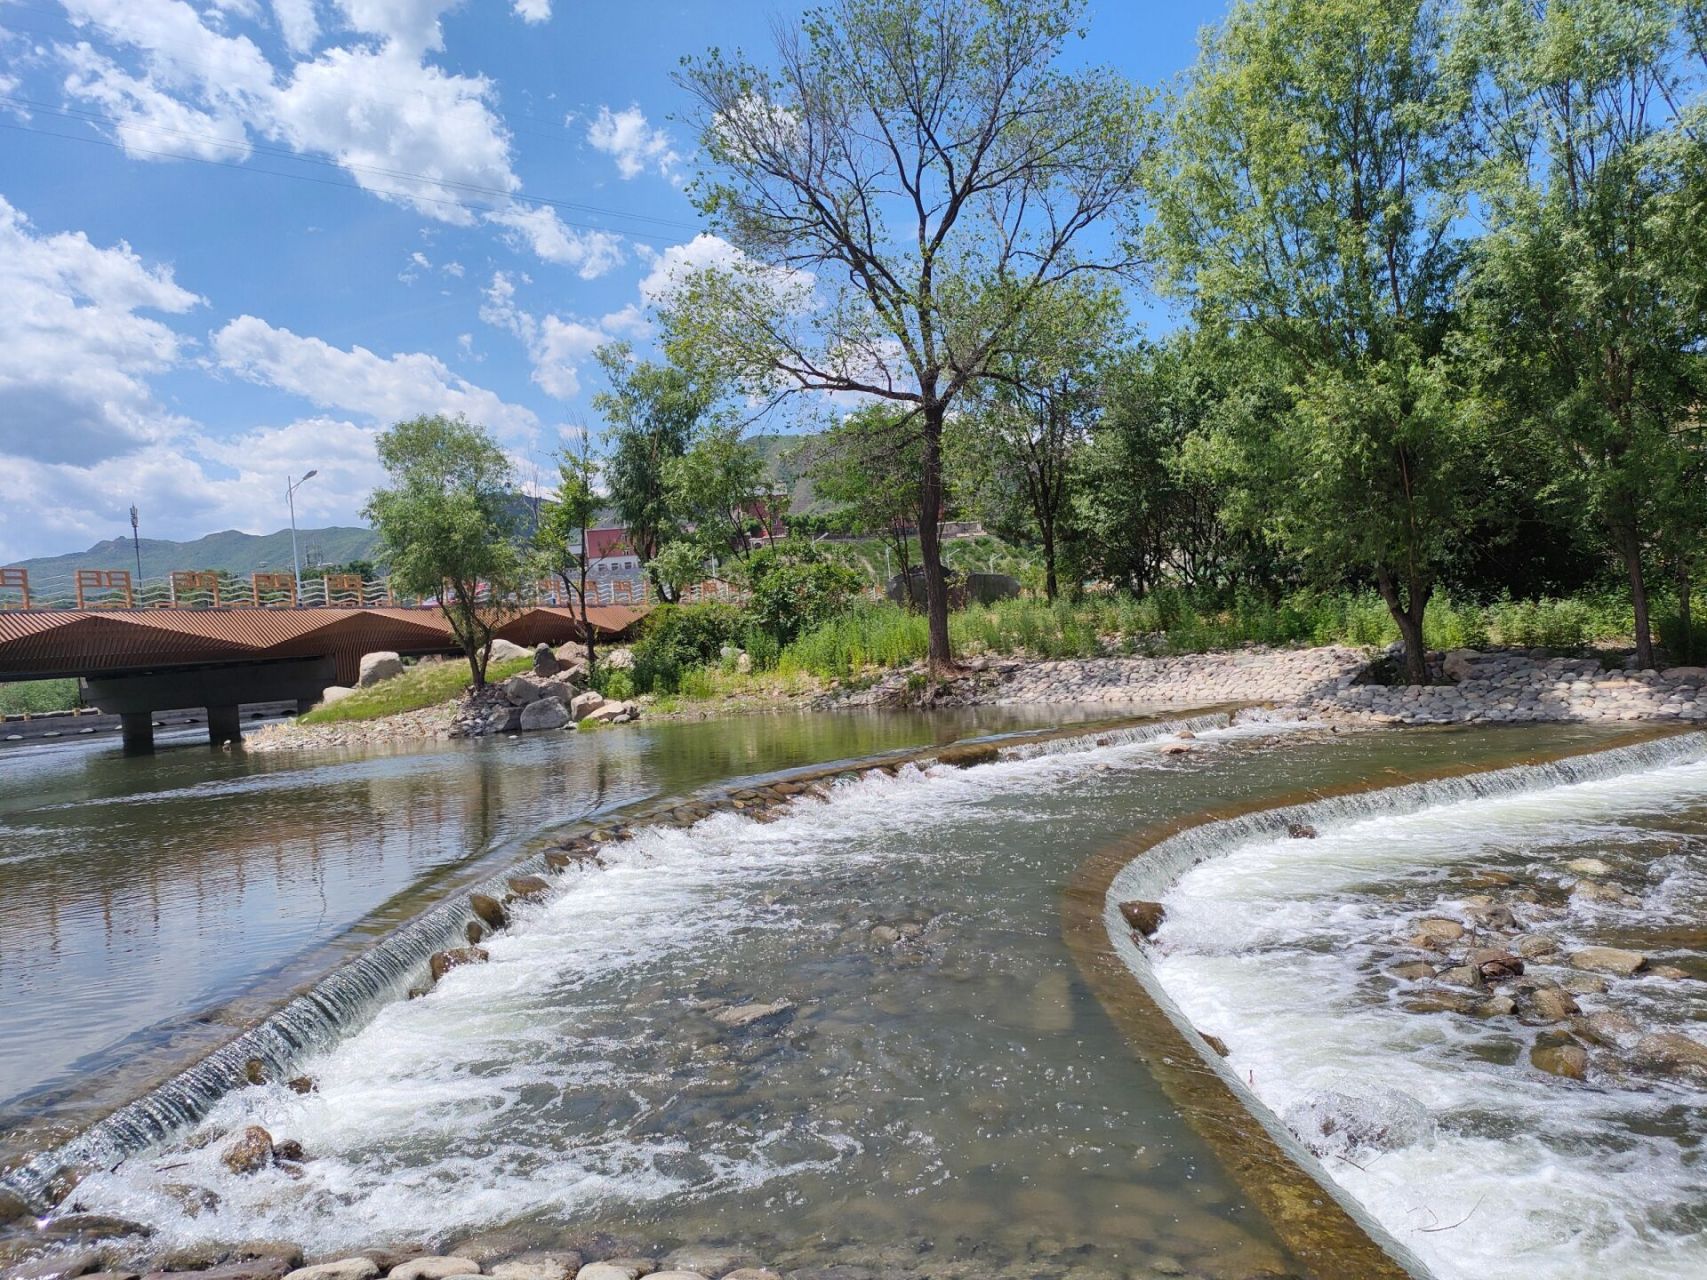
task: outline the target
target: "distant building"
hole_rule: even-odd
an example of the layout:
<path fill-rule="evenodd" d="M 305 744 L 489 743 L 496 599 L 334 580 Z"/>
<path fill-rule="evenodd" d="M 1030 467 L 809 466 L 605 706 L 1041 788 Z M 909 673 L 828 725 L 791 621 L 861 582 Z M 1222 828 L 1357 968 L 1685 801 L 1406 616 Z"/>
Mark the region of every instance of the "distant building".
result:
<path fill-rule="evenodd" d="M 642 577 L 643 561 L 630 545 L 626 530 L 617 525 L 587 529 L 586 534 L 586 545 L 590 558 L 588 569 L 589 576 L 599 581 L 636 580 Z M 574 550 L 579 555 L 581 549 L 578 545 Z"/>

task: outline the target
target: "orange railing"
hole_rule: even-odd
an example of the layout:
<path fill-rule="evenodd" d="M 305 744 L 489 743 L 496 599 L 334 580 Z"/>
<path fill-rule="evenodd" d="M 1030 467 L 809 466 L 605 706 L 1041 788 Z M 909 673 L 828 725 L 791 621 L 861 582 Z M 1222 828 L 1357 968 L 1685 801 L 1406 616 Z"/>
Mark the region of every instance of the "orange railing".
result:
<path fill-rule="evenodd" d="M 132 608 L 134 601 L 130 571 L 78 569 L 75 574 L 75 592 L 78 609 L 103 608 Z M 90 600 L 90 594 L 96 592 L 105 593 L 102 598 Z M 122 605 L 118 600 L 113 593 L 122 594 Z"/>
<path fill-rule="evenodd" d="M 263 607 L 278 604 L 293 606 L 297 603 L 296 582 L 293 574 L 256 572 L 251 575 L 252 604 Z"/>
<path fill-rule="evenodd" d="M 29 578 L 27 570 L 22 568 L 0 568 L 0 595 L 18 591 L 20 598 L 16 601 L 0 599 L 0 608 L 29 609 L 30 605 Z"/>

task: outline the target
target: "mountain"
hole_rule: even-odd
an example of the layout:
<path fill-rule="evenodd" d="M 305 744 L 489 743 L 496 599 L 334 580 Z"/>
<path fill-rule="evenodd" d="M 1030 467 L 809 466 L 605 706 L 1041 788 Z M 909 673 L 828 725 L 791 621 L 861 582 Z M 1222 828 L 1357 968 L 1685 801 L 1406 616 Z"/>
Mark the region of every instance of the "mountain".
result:
<path fill-rule="evenodd" d="M 289 571 L 292 566 L 291 536 L 288 529 L 264 536 L 228 530 L 186 542 L 144 538 L 140 542 L 143 579 L 160 578 L 175 570 L 218 570 L 242 576 L 258 571 Z M 83 552 L 18 561 L 15 565 L 28 569 L 33 586 L 45 587 L 69 582 L 75 569 L 117 569 L 136 572 L 136 555 L 131 539 L 116 538 L 100 542 Z M 351 527 L 298 529 L 297 540 L 303 567 L 372 558 L 378 537 L 371 529 Z"/>

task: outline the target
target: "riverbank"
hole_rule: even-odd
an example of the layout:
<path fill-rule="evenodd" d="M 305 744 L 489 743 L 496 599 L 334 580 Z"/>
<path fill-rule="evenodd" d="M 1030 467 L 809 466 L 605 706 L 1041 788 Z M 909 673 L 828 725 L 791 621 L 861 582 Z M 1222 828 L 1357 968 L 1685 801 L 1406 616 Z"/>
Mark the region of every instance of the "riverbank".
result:
<path fill-rule="evenodd" d="M 1378 682 L 1386 656 L 1366 649 L 1337 645 L 1295 649 L 1252 648 L 1172 657 L 1111 657 L 1070 659 L 974 658 L 953 679 L 932 682 L 918 665 L 845 681 L 830 681 L 808 676 L 722 676 L 711 697 L 643 697 L 636 702 L 650 719 L 690 719 L 805 710 L 1003 706 L 1093 706 L 1126 711 L 1243 703 L 1271 707 L 1277 718 L 1360 726 L 1504 723 L 1707 722 L 1707 667 L 1638 671 L 1607 669 L 1598 657 L 1557 656 L 1543 651 L 1453 651 L 1432 656 L 1437 683 L 1422 687 Z M 249 749 L 259 751 L 355 747 L 453 736 L 456 706 L 444 705 L 381 719 L 325 725 L 274 725 L 248 740 Z"/>

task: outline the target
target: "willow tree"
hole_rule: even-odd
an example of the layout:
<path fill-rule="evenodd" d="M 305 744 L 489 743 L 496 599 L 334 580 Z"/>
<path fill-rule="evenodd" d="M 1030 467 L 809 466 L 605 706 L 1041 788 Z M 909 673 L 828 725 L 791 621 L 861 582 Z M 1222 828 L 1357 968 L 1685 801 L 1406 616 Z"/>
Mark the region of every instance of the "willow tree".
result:
<path fill-rule="evenodd" d="M 1702 200 L 1702 5 L 1659 0 L 1477 0 L 1471 9 L 1487 72 L 1481 102 L 1489 162 L 1479 184 L 1492 228 L 1479 249 L 1472 310 L 1476 347 L 1490 400 L 1511 423 L 1527 426 L 1552 466 L 1556 496 L 1597 519 L 1624 567 L 1632 600 L 1637 658 L 1644 668 L 1653 664 L 1646 559 L 1658 554 L 1687 565 L 1701 536 L 1702 505 L 1696 495 L 1707 338 L 1707 201 Z"/>
<path fill-rule="evenodd" d="M 1084 0 L 833 0 L 778 28 L 771 67 L 715 52 L 685 64 L 677 79 L 695 101 L 705 168 L 692 188 L 699 207 L 731 249 L 722 262 L 679 278 L 661 308 L 667 351 L 684 367 L 715 366 L 761 397 L 833 391 L 895 403 L 919 438 L 920 543 L 933 669 L 952 666 L 939 529 L 944 497 L 943 426 L 957 399 L 974 383 L 1038 297 L 1079 273 L 1129 271 L 1136 261 L 1116 236 L 1088 234 L 1133 201 L 1149 133 L 1147 97 L 1116 73 L 1060 66 L 1064 46 L 1079 30 Z"/>
<path fill-rule="evenodd" d="M 1249 377 L 1287 390 L 1283 411 L 1236 418 L 1221 443 L 1242 454 L 1236 467 L 1265 531 L 1326 581 L 1373 580 L 1402 635 L 1410 680 L 1427 680 L 1421 621 L 1444 564 L 1471 521 L 1477 451 L 1469 419 L 1459 409 L 1446 347 L 1463 248 L 1453 235 L 1461 213 L 1467 85 L 1454 69 L 1444 0 L 1242 0 L 1206 39 L 1180 100 L 1158 181 L 1156 235 L 1167 285 L 1188 297 L 1204 330 L 1231 338 Z"/>

